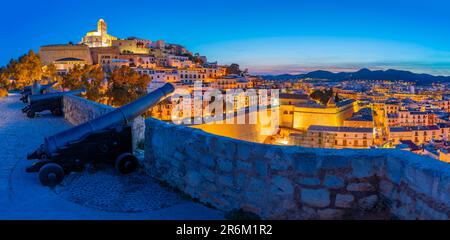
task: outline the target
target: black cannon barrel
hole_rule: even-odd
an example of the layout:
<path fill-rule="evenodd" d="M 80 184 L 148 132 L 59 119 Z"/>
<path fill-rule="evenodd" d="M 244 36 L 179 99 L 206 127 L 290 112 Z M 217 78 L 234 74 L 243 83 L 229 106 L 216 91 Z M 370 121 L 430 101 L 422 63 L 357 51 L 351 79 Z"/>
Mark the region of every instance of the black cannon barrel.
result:
<path fill-rule="evenodd" d="M 80 90 L 76 90 L 64 92 L 51 93 L 47 94 L 31 95 L 28 98 L 30 105 L 35 102 L 38 101 L 55 98 L 61 97 L 65 95 L 78 95 L 82 94 L 86 92 L 85 89 L 78 89 Z"/>
<path fill-rule="evenodd" d="M 172 84 L 168 83 L 161 87 L 141 98 L 129 104 L 119 108 L 98 118 L 65 131 L 50 137 L 46 137 L 42 150 L 49 156 L 56 152 L 57 149 L 63 147 L 69 143 L 80 139 L 90 133 L 101 130 L 106 129 L 115 125 L 123 124 L 127 124 L 134 119 L 146 112 L 150 108 L 154 106 L 174 92 L 175 88 Z"/>
<path fill-rule="evenodd" d="M 53 82 L 45 85 L 41 85 L 38 81 L 35 81 L 31 87 L 31 91 L 32 95 L 38 95 L 43 93 L 43 91 L 45 91 L 51 88 L 59 82 Z"/>

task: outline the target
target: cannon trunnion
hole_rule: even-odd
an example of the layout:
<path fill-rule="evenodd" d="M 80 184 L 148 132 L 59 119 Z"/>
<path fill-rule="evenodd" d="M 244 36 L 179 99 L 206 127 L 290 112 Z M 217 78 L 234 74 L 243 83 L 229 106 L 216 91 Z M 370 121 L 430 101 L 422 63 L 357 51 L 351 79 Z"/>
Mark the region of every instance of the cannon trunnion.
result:
<path fill-rule="evenodd" d="M 44 143 L 35 151 L 26 157 L 30 160 L 36 159 L 37 161 L 26 170 L 31 173 L 39 172 L 39 179 L 44 186 L 55 186 L 62 182 L 65 175 L 71 172 L 82 171 L 87 164 L 108 163 L 113 164 L 119 173 L 126 174 L 133 172 L 138 168 L 138 161 L 136 157 L 132 155 L 133 151 L 132 142 L 132 129 L 130 125 L 132 121 L 175 91 L 174 86 L 170 84 L 167 84 L 162 87 L 135 101 L 90 121 L 54 135 L 46 138 Z"/>

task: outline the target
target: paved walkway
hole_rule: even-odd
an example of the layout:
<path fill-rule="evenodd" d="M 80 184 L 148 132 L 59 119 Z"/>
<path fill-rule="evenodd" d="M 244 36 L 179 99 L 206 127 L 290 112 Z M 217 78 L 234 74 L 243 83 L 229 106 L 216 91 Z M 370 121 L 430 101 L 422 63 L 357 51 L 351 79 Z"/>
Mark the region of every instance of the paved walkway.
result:
<path fill-rule="evenodd" d="M 40 186 L 37 174 L 27 174 L 24 169 L 32 163 L 26 160 L 26 155 L 36 149 L 43 141 L 44 137 L 66 129 L 71 125 L 61 118 L 55 118 L 49 114 L 45 114 L 35 119 L 29 119 L 19 110 L 25 106 L 19 100 L 19 96 L 14 94 L 6 98 L 0 99 L 0 219 L 43 219 L 92 220 L 96 219 L 109 220 L 159 219 L 164 220 L 196 220 L 223 219 L 223 213 L 185 199 L 153 182 L 150 177 L 141 172 L 128 176 L 118 176 L 110 169 L 103 169 L 96 173 L 85 172 L 68 176 L 62 186 L 52 189 Z"/>

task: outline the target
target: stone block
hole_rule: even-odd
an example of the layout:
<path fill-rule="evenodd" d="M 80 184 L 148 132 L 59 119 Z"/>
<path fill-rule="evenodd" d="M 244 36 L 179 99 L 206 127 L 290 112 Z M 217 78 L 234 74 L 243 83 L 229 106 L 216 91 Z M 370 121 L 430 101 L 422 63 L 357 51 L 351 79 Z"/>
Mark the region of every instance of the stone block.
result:
<path fill-rule="evenodd" d="M 301 219 L 307 219 L 305 220 L 312 219 L 316 219 L 318 218 L 317 211 L 313 208 L 308 207 L 304 206 L 302 209 L 302 214 Z"/>
<path fill-rule="evenodd" d="M 238 159 L 237 164 L 237 170 L 240 171 L 251 171 L 252 169 L 252 164 L 248 162 L 240 161 Z"/>
<path fill-rule="evenodd" d="M 266 197 L 265 192 L 267 192 L 266 188 L 266 184 L 262 180 L 255 178 L 253 178 L 249 180 L 248 188 L 246 192 L 245 193 L 246 198 L 249 204 L 252 204 L 257 206 L 261 206 L 265 204 L 266 202 Z"/>
<path fill-rule="evenodd" d="M 226 172 L 232 172 L 233 170 L 233 165 L 231 161 L 224 159 L 218 159 L 218 166 L 221 171 Z"/>
<path fill-rule="evenodd" d="M 324 180 L 324 181 L 323 185 L 328 188 L 334 189 L 338 189 L 344 187 L 345 185 L 344 181 L 342 178 L 332 175 L 327 175 Z"/>
<path fill-rule="evenodd" d="M 294 190 L 294 188 L 290 180 L 285 177 L 281 176 L 274 176 L 271 182 L 271 192 L 272 194 L 287 195 L 292 194 Z"/>
<path fill-rule="evenodd" d="M 270 162 L 271 163 L 270 165 L 271 169 L 278 171 L 285 171 L 289 169 L 290 165 L 291 164 L 287 161 L 283 159 L 271 159 Z"/>
<path fill-rule="evenodd" d="M 248 161 L 250 157 L 251 149 L 251 145 L 252 144 L 248 143 L 237 144 L 237 158 L 244 161 Z"/>
<path fill-rule="evenodd" d="M 197 172 L 189 172 L 188 174 L 187 172 L 186 178 L 187 184 L 190 186 L 195 187 L 199 186 L 199 185 L 201 181 L 201 177 L 199 173 Z"/>
<path fill-rule="evenodd" d="M 358 203 L 359 207 L 364 210 L 370 210 L 374 208 L 377 205 L 378 201 L 378 196 L 376 195 L 373 195 L 366 197 L 359 200 Z"/>
<path fill-rule="evenodd" d="M 405 168 L 404 175 L 404 179 L 413 190 L 419 193 L 425 194 L 430 197 L 436 197 L 439 183 L 439 177 L 435 172 L 431 171 L 427 171 L 415 165 L 410 165 Z"/>
<path fill-rule="evenodd" d="M 209 153 L 208 155 L 206 155 L 200 156 L 200 163 L 204 166 L 211 168 L 215 167 L 215 162 L 213 158 Z"/>
<path fill-rule="evenodd" d="M 403 176 L 403 172 L 404 168 L 400 160 L 396 158 L 391 158 L 387 160 L 386 165 L 386 176 L 389 180 L 398 185 L 399 185 Z"/>
<path fill-rule="evenodd" d="M 218 179 L 219 184 L 223 186 L 230 187 L 234 186 L 233 185 L 233 178 L 230 176 L 219 176 Z"/>
<path fill-rule="evenodd" d="M 295 158 L 294 161 L 295 170 L 299 172 L 300 174 L 309 175 L 313 175 L 317 174 L 320 168 L 320 164 L 318 163 L 317 159 L 309 158 Z"/>
<path fill-rule="evenodd" d="M 350 167 L 350 158 L 347 156 L 338 156 L 328 155 L 326 156 L 325 156 L 322 164 L 322 168 L 326 170 L 330 170 L 343 169 Z"/>
<path fill-rule="evenodd" d="M 238 175 L 237 173 L 236 182 L 237 184 L 240 189 L 246 189 L 245 186 L 246 188 L 247 178 L 248 180 L 247 174 L 243 173 L 239 173 Z"/>
<path fill-rule="evenodd" d="M 375 188 L 371 184 L 367 182 L 362 182 L 364 183 L 352 183 L 347 186 L 347 190 L 349 191 L 358 192 L 375 191 Z"/>
<path fill-rule="evenodd" d="M 435 209 L 429 206 L 428 204 L 421 200 L 416 200 L 416 213 L 419 217 L 420 220 L 449 220 L 449 216 L 445 213 L 438 211 Z"/>
<path fill-rule="evenodd" d="M 301 192 L 301 203 L 306 204 L 310 206 L 317 207 L 326 207 L 330 205 L 330 193 L 328 190 L 322 189 L 302 189 Z"/>
<path fill-rule="evenodd" d="M 404 192 L 400 192 L 399 195 L 399 199 L 398 199 L 401 203 L 403 205 L 412 205 L 413 203 L 413 199 Z"/>
<path fill-rule="evenodd" d="M 320 178 L 301 177 L 298 177 L 296 180 L 296 182 L 303 185 L 312 186 L 316 186 L 320 185 L 321 181 Z"/>
<path fill-rule="evenodd" d="M 251 178 L 248 187 L 248 191 L 251 192 L 261 192 L 265 190 L 265 187 L 266 185 L 264 181 L 260 179 L 256 178 Z"/>
<path fill-rule="evenodd" d="M 177 161 L 184 161 L 185 157 L 183 154 L 178 151 L 177 150 L 174 154 L 174 160 Z"/>
<path fill-rule="evenodd" d="M 268 164 L 262 159 L 258 160 L 254 161 L 256 172 L 259 176 L 268 176 Z"/>
<path fill-rule="evenodd" d="M 360 157 L 351 160 L 352 172 L 354 178 L 365 178 L 373 176 L 375 174 L 374 171 L 373 164 L 370 158 L 366 158 Z"/>
<path fill-rule="evenodd" d="M 215 172 L 212 171 L 207 169 L 203 169 L 201 172 L 202 176 L 208 181 L 211 182 L 215 182 L 215 176 L 216 176 Z"/>
<path fill-rule="evenodd" d="M 231 161 L 233 158 L 234 160 L 237 150 L 237 145 L 235 141 L 234 140 L 230 140 L 226 139 L 228 140 L 223 140 L 221 147 L 221 151 L 220 152 L 223 156 L 225 158 Z"/>
<path fill-rule="evenodd" d="M 353 195 L 347 194 L 337 194 L 335 202 L 335 206 L 341 208 L 351 208 L 353 204 L 355 199 Z"/>
<path fill-rule="evenodd" d="M 395 187 L 392 183 L 388 181 L 382 180 L 381 182 L 380 180 L 379 186 L 380 190 L 380 194 L 384 196 L 389 199 L 392 198 L 393 192 L 395 191 Z"/>

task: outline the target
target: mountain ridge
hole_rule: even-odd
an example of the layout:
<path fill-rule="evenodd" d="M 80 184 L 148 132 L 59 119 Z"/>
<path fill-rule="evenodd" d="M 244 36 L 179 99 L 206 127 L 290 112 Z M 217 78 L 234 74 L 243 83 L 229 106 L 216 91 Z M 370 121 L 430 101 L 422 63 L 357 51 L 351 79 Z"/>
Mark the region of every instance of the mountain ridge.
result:
<path fill-rule="evenodd" d="M 263 75 L 262 77 L 267 80 L 284 80 L 308 78 L 315 79 L 323 79 L 333 81 L 361 80 L 371 80 L 375 81 L 378 80 L 397 81 L 395 80 L 409 81 L 419 83 L 448 82 L 450 82 L 450 76 L 436 76 L 429 74 L 422 73 L 422 74 L 410 72 L 410 71 L 392 69 L 382 70 L 371 70 L 367 68 L 363 68 L 355 72 L 342 72 L 334 73 L 329 71 L 321 70 L 313 71 L 305 74 L 291 75 L 293 74 L 271 75 Z"/>

